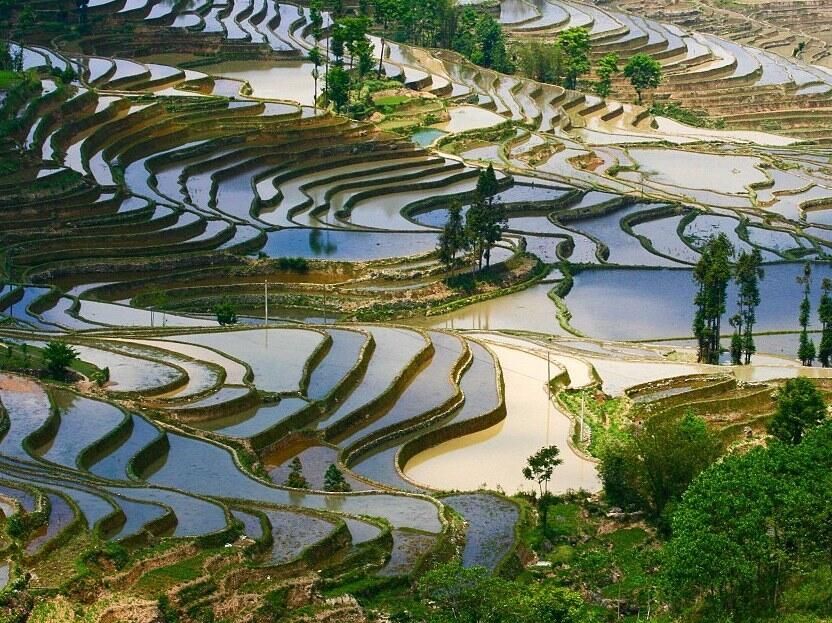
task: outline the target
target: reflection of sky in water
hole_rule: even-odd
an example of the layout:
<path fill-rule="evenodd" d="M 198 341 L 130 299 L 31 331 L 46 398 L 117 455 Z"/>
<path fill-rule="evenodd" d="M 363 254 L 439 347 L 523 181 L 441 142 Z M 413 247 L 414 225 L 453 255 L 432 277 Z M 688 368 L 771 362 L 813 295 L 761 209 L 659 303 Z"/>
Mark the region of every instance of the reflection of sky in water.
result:
<path fill-rule="evenodd" d="M 346 231 L 290 228 L 269 233 L 267 242 L 261 251 L 271 257 L 301 257 L 309 259 L 322 258 L 347 261 L 362 261 L 427 253 L 436 247 L 437 234 L 352 231 Z"/>

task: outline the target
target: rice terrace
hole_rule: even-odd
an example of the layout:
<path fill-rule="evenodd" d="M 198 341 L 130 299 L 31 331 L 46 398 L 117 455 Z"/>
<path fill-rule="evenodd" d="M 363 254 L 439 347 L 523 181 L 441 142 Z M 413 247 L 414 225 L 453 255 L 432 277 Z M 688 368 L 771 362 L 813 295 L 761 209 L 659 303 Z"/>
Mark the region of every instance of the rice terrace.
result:
<path fill-rule="evenodd" d="M 0 0 L 0 623 L 368 623 L 637 623 L 820 623 L 832 621 L 832 167 L 832 2 L 817 0 Z"/>

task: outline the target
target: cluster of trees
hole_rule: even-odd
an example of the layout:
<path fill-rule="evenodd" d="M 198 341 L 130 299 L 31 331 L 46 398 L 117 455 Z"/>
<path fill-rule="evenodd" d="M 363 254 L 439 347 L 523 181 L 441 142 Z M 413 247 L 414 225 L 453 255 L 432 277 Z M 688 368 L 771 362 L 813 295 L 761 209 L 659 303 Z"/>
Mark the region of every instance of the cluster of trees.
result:
<path fill-rule="evenodd" d="M 736 313 L 729 318 L 729 323 L 733 329 L 730 347 L 731 360 L 734 365 L 749 364 L 756 350 L 753 333 L 756 317 L 756 310 L 761 301 L 759 283 L 764 277 L 760 250 L 743 251 L 735 258 L 734 247 L 723 232 L 706 241 L 701 250 L 701 256 L 692 274 L 698 287 L 694 299 L 696 310 L 693 323 L 693 332 L 698 344 L 698 359 L 700 363 L 718 364 L 721 350 L 721 322 L 726 310 L 728 285 L 733 280 L 737 288 Z M 803 274 L 796 279 L 803 289 L 798 318 L 800 330 L 797 356 L 804 366 L 811 366 L 817 358 L 823 367 L 832 366 L 832 280 L 825 278 L 820 286 L 822 291 L 817 310 L 822 329 L 820 344 L 816 347 L 809 333 L 812 308 L 811 299 L 811 264 L 805 263 Z"/>
<path fill-rule="evenodd" d="M 826 415 L 826 409 L 811 381 L 796 378 L 788 382 L 781 392 L 778 411 L 771 426 L 779 440 L 742 454 L 733 454 L 709 467 L 696 478 L 685 493 L 673 516 L 672 537 L 666 548 L 664 576 L 669 601 L 677 606 L 702 610 L 707 615 L 700 620 L 759 620 L 760 615 L 775 610 L 789 581 L 798 581 L 802 574 L 832 565 L 832 497 L 828 494 L 832 483 L 832 421 L 817 425 Z"/>
<path fill-rule="evenodd" d="M 457 24 L 457 10 L 454 2 L 450 0 L 370 0 L 376 23 L 392 36 L 394 40 L 422 46 L 447 48 L 451 47 Z M 359 4 L 360 13 L 366 15 L 367 0 L 361 0 Z"/>
<path fill-rule="evenodd" d="M 348 492 L 352 490 L 351 486 L 346 480 L 341 470 L 334 464 L 330 464 L 325 473 L 323 487 L 325 491 L 332 492 Z M 303 467 L 299 457 L 296 457 L 291 460 L 289 473 L 283 486 L 299 489 L 309 489 L 310 485 L 303 473 Z"/>
<path fill-rule="evenodd" d="M 7 41 L 0 41 L 0 70 L 6 71 L 10 71 L 18 73 L 22 73 L 24 68 L 23 59 L 22 48 L 18 48 L 13 54 L 9 44 Z"/>
<path fill-rule="evenodd" d="M 421 598 L 429 607 L 425 623 L 591 623 L 597 619 L 588 611 L 579 593 L 549 583 L 526 583 L 504 579 L 491 574 L 482 567 L 464 568 L 457 563 L 448 563 L 436 567 L 421 577 L 418 586 Z"/>
<path fill-rule="evenodd" d="M 808 329 L 811 315 L 811 304 L 810 299 L 812 266 L 807 263 L 804 267 L 804 273 L 796 279 L 803 288 L 803 296 L 799 310 L 799 324 L 801 328 L 798 349 L 798 357 L 804 366 L 811 366 L 817 358 L 823 367 L 829 367 L 832 362 L 832 280 L 824 278 L 821 284 L 821 295 L 817 311 L 822 328 L 820 344 L 816 349 L 814 341 L 810 338 Z"/>
<path fill-rule="evenodd" d="M 482 270 L 484 258 L 486 266 L 490 265 L 491 249 L 500 241 L 507 226 L 507 219 L 504 206 L 493 199 L 499 190 L 499 185 L 493 168 L 490 164 L 487 169 L 481 170 L 472 202 L 467 212 L 463 218 L 461 202 L 457 201 L 451 202 L 448 219 L 439 238 L 437 250 L 440 261 L 449 268 L 456 264 L 458 254 L 472 250 L 477 258 L 478 270 Z"/>
<path fill-rule="evenodd" d="M 753 328 L 756 321 L 756 309 L 760 302 L 759 281 L 765 276 L 761 267 L 762 257 L 758 249 L 751 252 L 742 251 L 734 264 L 735 249 L 724 232 L 706 241 L 701 250 L 701 256 L 694 269 L 693 276 L 698 288 L 694 298 L 696 309 L 693 324 L 693 332 L 698 344 L 698 358 L 701 363 L 718 364 L 721 350 L 720 342 L 722 321 L 726 308 L 728 283 L 733 279 L 737 286 L 737 314 L 730 318 L 729 322 L 734 328 L 731 344 L 732 361 L 736 364 L 748 363 L 756 350 L 753 337 Z"/>
<path fill-rule="evenodd" d="M 322 54 L 319 47 L 321 32 L 321 12 L 317 9 L 312 21 L 313 34 L 317 45 L 311 49 L 308 59 L 312 62 L 315 93 L 315 98 L 317 102 L 318 81 L 321 64 L 326 66 L 324 97 L 327 102 L 332 104 L 336 111 L 341 112 L 349 108 L 351 99 L 359 95 L 365 79 L 373 71 L 376 66 L 373 54 L 373 46 L 368 37 L 370 21 L 367 17 L 343 17 L 336 20 L 331 29 L 331 35 L 327 41 L 329 49 L 327 54 Z M 379 64 L 378 74 L 382 70 Z"/>
<path fill-rule="evenodd" d="M 569 89 L 577 89 L 580 78 L 592 72 L 591 45 L 588 29 L 581 27 L 574 27 L 562 31 L 553 43 L 538 39 L 516 43 L 513 49 L 516 63 L 524 74 L 538 81 L 560 85 Z M 596 93 L 603 98 L 610 94 L 614 77 L 620 73 L 627 77 L 637 94 L 639 103 L 643 102 L 643 93 L 649 89 L 656 88 L 660 83 L 662 75 L 661 65 L 656 59 L 646 53 L 639 53 L 630 58 L 622 70 L 618 53 L 607 53 L 598 60 L 595 67 L 596 80 L 592 85 Z"/>
<path fill-rule="evenodd" d="M 505 73 L 512 73 L 515 67 L 507 52 L 505 36 L 498 21 L 488 13 L 480 11 L 470 7 L 465 7 L 460 14 L 456 26 L 452 44 L 452 48 L 476 64 L 488 68 Z"/>

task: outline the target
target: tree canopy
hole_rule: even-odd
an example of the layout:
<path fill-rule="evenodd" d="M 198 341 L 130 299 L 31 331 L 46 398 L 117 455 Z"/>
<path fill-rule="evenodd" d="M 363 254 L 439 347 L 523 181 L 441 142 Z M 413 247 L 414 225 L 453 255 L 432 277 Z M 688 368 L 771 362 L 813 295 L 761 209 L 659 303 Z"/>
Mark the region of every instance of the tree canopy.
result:
<path fill-rule="evenodd" d="M 624 68 L 623 73 L 629 80 L 637 94 L 639 104 L 643 103 L 643 92 L 648 89 L 652 89 L 658 87 L 661 82 L 662 74 L 662 66 L 657 60 L 648 54 L 643 53 L 639 53 L 632 56 Z"/>

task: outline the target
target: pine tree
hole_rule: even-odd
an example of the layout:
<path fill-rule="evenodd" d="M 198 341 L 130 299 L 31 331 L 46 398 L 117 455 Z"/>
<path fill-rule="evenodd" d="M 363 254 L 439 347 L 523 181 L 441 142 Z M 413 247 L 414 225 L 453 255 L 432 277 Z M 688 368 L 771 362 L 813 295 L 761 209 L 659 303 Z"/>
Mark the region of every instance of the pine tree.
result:
<path fill-rule="evenodd" d="M 698 359 L 700 363 L 717 364 L 719 360 L 721 320 L 726 308 L 727 286 L 732 274 L 730 261 L 734 253 L 734 248 L 724 232 L 719 235 L 708 239 L 702 248 L 700 259 L 694 269 L 693 275 L 698 287 L 694 300 L 696 308 L 693 324 L 693 331 L 698 343 Z"/>
<path fill-rule="evenodd" d="M 351 486 L 346 481 L 342 473 L 335 464 L 331 464 L 325 472 L 324 481 L 324 490 L 330 492 L 348 492 L 352 490 Z"/>
<path fill-rule="evenodd" d="M 295 457 L 290 464 L 290 472 L 284 484 L 287 487 L 301 489 L 309 489 L 309 484 L 303 474 L 302 464 L 299 457 Z"/>
<path fill-rule="evenodd" d="M 822 327 L 822 335 L 818 353 L 818 357 L 823 367 L 829 367 L 832 356 L 832 281 L 828 278 L 824 278 L 822 284 L 822 295 L 820 301 L 818 312 L 819 317 Z"/>
<path fill-rule="evenodd" d="M 756 348 L 753 337 L 753 327 L 756 321 L 756 309 L 760 302 L 759 280 L 764 277 L 764 272 L 761 267 L 762 261 L 762 256 L 759 250 L 755 248 L 751 253 L 742 251 L 739 256 L 734 271 L 734 278 L 738 288 L 738 297 L 737 301 L 738 313 L 738 321 L 736 334 L 740 336 L 740 347 L 742 358 L 737 364 L 741 363 L 750 364 L 752 355 L 756 352 Z M 733 337 L 732 339 L 732 353 L 733 351 Z"/>
<path fill-rule="evenodd" d="M 803 298 L 800 305 L 799 322 L 801 329 L 798 352 L 798 357 L 804 366 L 811 366 L 815 358 L 816 354 L 815 346 L 808 334 L 808 326 L 810 318 L 811 308 L 810 300 L 811 274 L 811 265 L 807 262 L 804 267 L 804 273 L 802 277 L 798 277 L 797 282 L 803 286 Z"/>
<path fill-rule="evenodd" d="M 462 204 L 457 200 L 453 200 L 449 208 L 448 218 L 439 237 L 437 250 L 439 259 L 448 270 L 454 265 L 458 253 L 465 250 L 468 242 L 465 231 L 464 220 L 462 214 Z"/>

